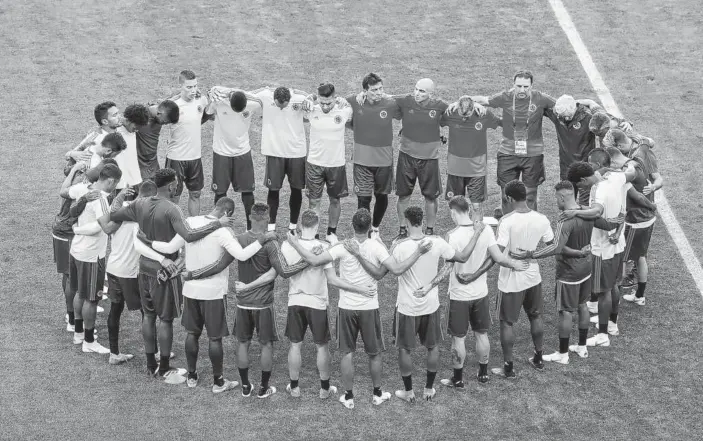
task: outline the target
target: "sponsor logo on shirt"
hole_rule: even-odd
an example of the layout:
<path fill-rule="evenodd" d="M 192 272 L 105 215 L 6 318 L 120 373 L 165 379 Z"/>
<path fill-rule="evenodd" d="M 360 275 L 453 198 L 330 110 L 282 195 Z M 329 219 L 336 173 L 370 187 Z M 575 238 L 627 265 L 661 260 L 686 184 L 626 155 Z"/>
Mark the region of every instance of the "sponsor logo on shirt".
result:
<path fill-rule="evenodd" d="M 481 122 L 477 122 L 475 125 L 475 129 L 478 131 L 482 130 L 483 126 Z"/>
<path fill-rule="evenodd" d="M 384 119 L 388 116 L 386 111 L 384 110 L 382 110 L 379 115 L 380 117 L 380 118 Z"/>
<path fill-rule="evenodd" d="M 342 121 L 342 119 L 340 115 L 336 115 L 334 119 L 334 121 L 336 124 L 340 124 Z"/>
<path fill-rule="evenodd" d="M 430 118 L 435 118 L 436 116 L 436 112 L 435 110 L 431 110 L 429 113 Z"/>
<path fill-rule="evenodd" d="M 300 104 L 296 104 L 298 103 L 294 104 L 293 105 L 292 107 L 294 111 L 296 111 L 300 110 Z"/>
<path fill-rule="evenodd" d="M 573 124 L 573 128 L 576 130 L 580 129 L 581 127 L 581 126 L 580 122 L 576 122 Z"/>
<path fill-rule="evenodd" d="M 244 110 L 242 113 L 242 117 L 244 118 L 248 118 L 250 116 L 250 112 L 248 110 Z"/>

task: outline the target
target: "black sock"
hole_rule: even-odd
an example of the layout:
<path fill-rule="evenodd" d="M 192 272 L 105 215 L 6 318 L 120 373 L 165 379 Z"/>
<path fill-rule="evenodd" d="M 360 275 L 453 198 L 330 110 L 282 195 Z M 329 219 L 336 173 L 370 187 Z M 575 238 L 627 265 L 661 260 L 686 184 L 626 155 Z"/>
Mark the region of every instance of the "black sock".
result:
<path fill-rule="evenodd" d="M 379 193 L 375 194 L 375 202 L 372 220 L 372 225 L 374 228 L 378 228 L 382 221 L 388 206 L 388 195 L 384 194 L 378 194 Z"/>
<path fill-rule="evenodd" d="M 147 367 L 152 373 L 156 370 L 158 365 L 154 353 L 148 353 L 146 355 L 147 363 Z"/>
<path fill-rule="evenodd" d="M 412 381 L 412 375 L 407 375 L 409 376 L 402 376 L 402 380 L 406 391 L 411 391 L 413 390 Z"/>
<path fill-rule="evenodd" d="M 214 384 L 221 387 L 222 386 L 224 385 L 224 379 L 223 375 L 220 375 L 214 378 Z"/>
<path fill-rule="evenodd" d="M 321 388 L 325 390 L 329 390 L 330 388 L 330 381 L 329 379 L 325 380 L 321 380 L 323 379 L 320 380 Z"/>
<path fill-rule="evenodd" d="M 295 389 L 299 384 L 299 380 L 295 380 L 291 379 L 290 381 L 290 385 L 291 389 Z"/>
<path fill-rule="evenodd" d="M 94 341 L 94 328 L 85 328 L 84 333 L 84 338 L 85 342 L 89 343 L 93 343 Z"/>
<path fill-rule="evenodd" d="M 488 363 L 479 363 L 479 376 L 486 376 L 488 373 L 487 368 L 488 370 Z"/>
<path fill-rule="evenodd" d="M 435 372 L 427 371 L 426 376 L 426 384 L 425 388 L 430 389 L 432 388 L 435 380 L 436 374 L 438 372 Z"/>
<path fill-rule="evenodd" d="M 407 237 L 407 227 L 405 226 L 400 226 L 399 229 L 399 234 L 402 235 L 406 235 Z"/>
<path fill-rule="evenodd" d="M 267 203 L 269 207 L 269 216 L 270 218 L 269 223 L 275 225 L 279 206 L 279 190 L 268 190 Z"/>
<path fill-rule="evenodd" d="M 617 319 L 618 315 L 617 313 L 611 313 L 610 316 L 610 321 L 614 322 L 612 323 L 617 323 Z"/>
<path fill-rule="evenodd" d="M 513 370 L 513 362 L 511 361 L 509 362 L 504 362 L 504 372 L 512 372 Z"/>
<path fill-rule="evenodd" d="M 590 302 L 595 303 L 593 302 L 598 302 L 598 294 L 596 293 L 591 293 L 590 298 Z"/>
<path fill-rule="evenodd" d="M 193 371 L 195 372 L 188 372 L 188 375 L 187 375 L 189 379 L 198 379 L 198 375 L 197 372 Z M 221 379 L 221 376 L 220 377 Z"/>
<path fill-rule="evenodd" d="M 83 321 L 83 319 L 75 319 L 74 322 L 75 333 L 80 333 L 84 332 Z"/>
<path fill-rule="evenodd" d="M 433 227 L 426 227 L 426 229 L 425 234 L 428 235 L 432 235 L 434 234 L 433 229 Z"/>
<path fill-rule="evenodd" d="M 605 324 L 600 324 L 599 322 L 599 333 L 606 333 L 607 335 L 607 323 Z"/>
<path fill-rule="evenodd" d="M 68 321 L 70 325 L 74 325 L 75 327 L 75 314 L 73 311 L 69 311 L 67 312 L 68 316 Z"/>
<path fill-rule="evenodd" d="M 563 338 L 559 337 L 559 352 L 562 354 L 568 353 L 569 339 L 569 337 Z"/>
<path fill-rule="evenodd" d="M 453 371 L 453 378 L 452 378 L 455 383 L 457 382 L 461 382 L 463 379 L 463 368 L 454 368 Z"/>
<path fill-rule="evenodd" d="M 271 376 L 271 371 L 262 371 L 261 382 L 261 387 L 265 389 L 268 389 L 270 376 Z"/>
<path fill-rule="evenodd" d="M 107 321 L 109 346 L 112 354 L 119 354 L 119 338 L 120 318 L 124 308 L 125 304 L 124 302 L 120 302 L 116 303 L 111 303 Z"/>
<path fill-rule="evenodd" d="M 327 230 L 327 235 L 334 234 L 336 234 L 336 231 L 337 227 L 328 227 Z"/>
<path fill-rule="evenodd" d="M 380 387 L 374 387 L 373 390 L 373 395 L 380 397 L 382 396 L 382 391 Z"/>
<path fill-rule="evenodd" d="M 295 189 L 291 188 L 291 193 L 289 201 L 290 217 L 290 223 L 297 224 L 302 205 L 302 189 Z"/>
<path fill-rule="evenodd" d="M 255 201 L 254 194 L 251 192 L 241 192 L 241 199 L 244 207 L 247 225 L 247 230 L 251 230 L 251 222 L 250 218 L 252 206 L 254 205 Z"/>
<path fill-rule="evenodd" d="M 159 374 L 161 375 L 165 374 L 169 369 L 170 371 L 170 354 L 163 355 L 163 353 L 160 358 L 159 369 Z"/>
<path fill-rule="evenodd" d="M 371 196 L 357 196 L 357 209 L 361 209 L 363 208 L 370 211 L 370 206 L 372 198 Z"/>
<path fill-rule="evenodd" d="M 354 398 L 353 391 L 351 390 L 346 390 L 345 393 L 345 400 L 349 400 Z"/>
<path fill-rule="evenodd" d="M 537 363 L 542 361 L 542 357 L 543 351 L 536 351 L 535 349 L 535 354 L 533 360 L 536 364 Z"/>
<path fill-rule="evenodd" d="M 248 377 L 248 368 L 239 368 L 238 370 L 239 372 L 241 381 L 243 386 L 247 386 L 251 384 L 250 383 Z"/>
<path fill-rule="evenodd" d="M 580 346 L 586 346 L 586 342 L 588 334 L 588 329 L 580 329 L 580 327 L 578 331 L 579 333 L 578 345 Z"/>
<path fill-rule="evenodd" d="M 646 288 L 647 282 L 638 282 L 635 296 L 636 298 L 640 298 L 644 297 L 644 293 Z"/>

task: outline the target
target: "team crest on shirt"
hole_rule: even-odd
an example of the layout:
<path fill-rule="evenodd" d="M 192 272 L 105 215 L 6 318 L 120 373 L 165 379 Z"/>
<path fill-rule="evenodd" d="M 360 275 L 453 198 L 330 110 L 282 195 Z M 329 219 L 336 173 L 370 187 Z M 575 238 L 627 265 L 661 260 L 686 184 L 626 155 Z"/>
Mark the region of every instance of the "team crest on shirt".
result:
<path fill-rule="evenodd" d="M 535 112 L 537 108 L 535 104 L 530 104 L 528 109 L 529 109 L 530 112 Z"/>
<path fill-rule="evenodd" d="M 580 122 L 576 122 L 573 124 L 573 128 L 576 130 L 580 129 L 581 127 L 581 126 Z"/>
<path fill-rule="evenodd" d="M 454 193 L 450 191 L 448 191 L 446 195 L 447 198 L 450 199 L 454 197 Z"/>
<path fill-rule="evenodd" d="M 296 104 L 298 103 L 294 104 L 293 105 L 292 107 L 294 111 L 296 111 L 300 110 L 300 104 Z"/>
<path fill-rule="evenodd" d="M 197 109 L 200 114 L 203 110 L 203 106 L 202 105 L 198 105 Z"/>
<path fill-rule="evenodd" d="M 248 118 L 250 116 L 250 112 L 248 110 L 244 110 L 242 113 L 243 118 Z"/>
<path fill-rule="evenodd" d="M 477 122 L 475 125 L 475 129 L 478 131 L 482 130 L 483 126 L 481 122 Z"/>
<path fill-rule="evenodd" d="M 435 110 L 431 110 L 429 113 L 430 118 L 435 118 L 436 114 L 436 111 Z"/>
<path fill-rule="evenodd" d="M 387 118 L 388 115 L 386 111 L 384 110 L 382 110 L 379 115 L 380 117 L 380 118 L 384 119 Z"/>
<path fill-rule="evenodd" d="M 211 187 L 213 191 L 217 191 L 218 188 L 217 184 L 213 182 L 211 186 Z"/>
<path fill-rule="evenodd" d="M 340 115 L 336 115 L 334 119 L 334 121 L 336 124 L 340 124 L 342 121 L 342 119 Z"/>

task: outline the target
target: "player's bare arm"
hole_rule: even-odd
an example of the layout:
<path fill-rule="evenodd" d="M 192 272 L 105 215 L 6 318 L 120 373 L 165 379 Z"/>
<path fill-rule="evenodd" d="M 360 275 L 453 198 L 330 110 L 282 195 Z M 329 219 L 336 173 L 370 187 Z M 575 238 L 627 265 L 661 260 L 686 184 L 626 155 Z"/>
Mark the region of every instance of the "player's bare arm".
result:
<path fill-rule="evenodd" d="M 334 267 L 330 268 L 326 268 L 325 271 L 326 278 L 329 285 L 342 290 L 359 294 L 368 297 L 373 297 L 376 295 L 377 289 L 375 285 L 371 284 L 365 286 L 363 285 L 356 285 L 348 282 L 338 276 Z"/>
<path fill-rule="evenodd" d="M 326 250 L 321 253 L 317 254 L 301 246 L 298 237 L 290 232 L 289 231 L 287 238 L 290 245 L 296 250 L 303 260 L 311 266 L 315 266 L 315 267 L 327 264 L 333 262 L 334 260 L 328 251 Z"/>
<path fill-rule="evenodd" d="M 263 274 L 253 281 L 249 283 L 245 283 L 240 281 L 235 281 L 235 288 L 237 292 L 241 292 L 250 291 L 273 282 L 277 276 L 276 268 L 270 268 L 267 272 Z"/>

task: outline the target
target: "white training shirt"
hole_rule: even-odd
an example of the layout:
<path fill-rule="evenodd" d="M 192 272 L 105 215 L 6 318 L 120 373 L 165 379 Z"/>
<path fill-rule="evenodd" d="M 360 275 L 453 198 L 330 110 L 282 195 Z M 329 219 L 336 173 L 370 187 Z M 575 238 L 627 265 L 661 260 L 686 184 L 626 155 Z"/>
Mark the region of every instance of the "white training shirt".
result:
<path fill-rule="evenodd" d="M 327 250 L 334 260 L 339 260 L 339 274 L 340 278 L 347 282 L 356 286 L 364 286 L 373 285 L 376 289 L 373 297 L 369 297 L 356 293 L 350 292 L 340 289 L 338 306 L 340 309 L 353 310 L 371 310 L 379 308 L 377 285 L 377 280 L 372 277 L 361 265 L 357 259 L 347 251 L 343 244 L 339 243 Z M 384 245 L 376 240 L 367 239 L 362 242 L 358 242 L 361 256 L 376 266 L 381 266 L 383 262 L 389 258 L 390 254 Z"/>
<path fill-rule="evenodd" d="M 137 278 L 139 270 L 139 255 L 135 249 L 134 242 L 135 232 L 138 231 L 138 223 L 134 222 L 123 222 L 117 231 L 111 237 L 111 249 L 106 266 L 106 272 L 120 278 Z"/>
<path fill-rule="evenodd" d="M 345 165 L 346 161 L 345 154 L 345 124 L 352 118 L 353 110 L 350 105 L 341 109 L 336 103 L 329 113 L 324 113 L 319 104 L 316 104 L 309 113 L 307 117 L 310 124 L 310 143 L 307 160 L 310 164 L 327 167 L 339 167 Z"/>
<path fill-rule="evenodd" d="M 127 147 L 114 158 L 122 173 L 121 181 L 116 186 L 117 189 L 124 189 L 127 185 L 134 186 L 140 184 L 142 181 L 141 173 L 138 160 L 136 142 L 136 133 L 131 133 L 122 127 L 118 127 L 117 132 L 123 137 L 126 142 Z"/>
<path fill-rule="evenodd" d="M 555 239 L 548 217 L 531 210 L 525 213 L 513 211 L 501 218 L 497 228 L 497 244 L 505 248 L 504 252 L 505 256 L 510 252 L 518 253 L 520 250 L 535 251 L 540 241 L 547 243 Z M 516 271 L 510 268 L 500 266 L 498 282 L 498 289 L 504 293 L 519 292 L 537 285 L 542 281 L 538 263 L 534 260 L 530 260 L 528 269 L 524 271 Z"/>
<path fill-rule="evenodd" d="M 214 104 L 215 117 L 212 150 L 213 148 L 213 152 L 223 156 L 234 157 L 245 154 L 251 150 L 250 144 L 249 131 L 253 114 L 257 112 L 261 111 L 261 103 L 251 99 L 249 99 L 245 108 L 242 112 L 236 112 L 232 109 L 228 100 L 218 101 Z"/>
<path fill-rule="evenodd" d="M 93 153 L 91 157 L 89 168 L 92 168 L 98 165 L 102 161 L 102 157 L 96 154 L 94 147 L 102 142 L 102 141 L 108 133 L 102 128 L 99 133 L 95 138 L 90 146 L 86 148 L 86 151 L 89 151 Z"/>
<path fill-rule="evenodd" d="M 461 284 L 457 279 L 456 274 L 468 273 L 476 273 L 489 254 L 487 249 L 496 244 L 496 239 L 491 227 L 486 227 L 481 233 L 473 251 L 465 263 L 455 263 L 450 278 L 448 290 L 450 299 L 461 301 L 470 301 L 479 299 L 485 297 L 488 293 L 487 278 L 487 272 L 482 274 L 479 278 L 468 284 Z M 475 234 L 473 225 L 458 226 L 452 230 L 447 234 L 447 242 L 458 252 L 462 251 L 471 240 Z"/>
<path fill-rule="evenodd" d="M 100 229 L 95 235 L 86 235 L 76 234 L 71 243 L 70 254 L 77 260 L 84 262 L 97 262 L 99 258 L 104 258 L 106 254 L 107 242 L 107 235 Z M 109 205 L 107 201 L 108 193 L 102 192 L 101 197 L 93 201 L 87 203 L 84 210 L 77 219 L 77 226 L 82 227 L 92 223 L 96 223 L 98 218 L 109 212 Z M 77 185 L 69 188 L 69 197 L 76 200 L 85 194 L 86 187 Z"/>
<path fill-rule="evenodd" d="M 170 128 L 170 138 L 168 142 L 166 158 L 176 160 L 193 160 L 201 158 L 202 153 L 201 144 L 201 124 L 203 113 L 208 103 L 206 96 L 202 96 L 187 102 L 180 97 L 174 101 L 179 107 L 180 114 L 178 123 L 168 125 Z"/>
<path fill-rule="evenodd" d="M 288 301 L 288 306 L 301 306 L 321 310 L 326 310 L 329 304 L 327 279 L 325 273 L 326 268 L 335 268 L 331 262 L 323 266 L 310 267 L 289 278 Z M 302 259 L 299 253 L 286 241 L 281 244 L 281 252 L 288 264 L 291 265 L 298 262 Z M 325 249 L 329 247 L 329 243 L 314 239 L 310 240 L 300 239 L 299 242 L 304 249 L 311 250 L 317 246 L 321 246 Z"/>
<path fill-rule="evenodd" d="M 291 98 L 289 103 L 284 109 L 280 109 L 275 103 L 273 97 L 274 89 L 266 88 L 255 95 L 262 100 L 262 113 L 263 117 L 262 124 L 261 154 L 268 156 L 290 158 L 298 158 L 307 156 L 307 150 L 305 130 L 303 120 L 305 112 L 301 109 L 305 96 L 291 93 Z"/>
<path fill-rule="evenodd" d="M 603 206 L 603 212 L 601 216 L 606 219 L 613 219 L 626 212 L 626 177 L 624 172 L 620 172 L 610 171 L 603 176 L 605 179 L 597 183 L 591 188 L 590 199 L 590 205 L 598 204 Z M 617 244 L 611 244 L 608 238 L 609 234 L 616 230 L 606 231 L 594 227 L 592 232 L 591 241 L 591 252 L 594 256 L 598 256 L 605 260 L 612 259 L 615 255 L 623 252 L 625 248 L 624 228 Z"/>
<path fill-rule="evenodd" d="M 455 251 L 444 239 L 434 236 L 427 236 L 421 240 L 429 240 L 433 242 L 432 248 L 418 259 L 416 263 L 398 278 L 398 293 L 396 305 L 399 313 L 409 316 L 419 316 L 434 313 L 439 307 L 438 287 L 434 287 L 425 297 L 417 298 L 412 294 L 419 288 L 429 285 L 438 273 L 438 266 L 440 258 L 447 260 L 452 259 L 455 255 Z M 420 240 L 406 239 L 396 243 L 391 252 L 397 262 L 401 262 L 408 258 L 417 250 Z"/>

